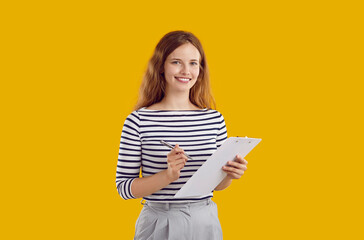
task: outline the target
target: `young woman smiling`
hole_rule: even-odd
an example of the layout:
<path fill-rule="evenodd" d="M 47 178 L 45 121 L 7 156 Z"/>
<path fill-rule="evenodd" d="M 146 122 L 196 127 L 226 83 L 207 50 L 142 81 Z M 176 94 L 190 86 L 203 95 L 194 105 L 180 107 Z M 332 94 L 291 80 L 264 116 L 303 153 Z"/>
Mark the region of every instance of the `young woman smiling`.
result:
<path fill-rule="evenodd" d="M 228 138 L 224 119 L 221 113 L 213 109 L 215 103 L 210 90 L 209 76 L 205 53 L 199 40 L 192 33 L 184 31 L 174 31 L 165 35 L 158 43 L 150 60 L 140 88 L 139 99 L 134 110 L 125 120 L 121 136 L 116 176 L 116 184 L 118 192 L 123 199 L 143 198 L 145 202 L 136 224 L 135 239 L 188 239 L 209 240 L 222 239 L 222 232 L 217 212 L 217 206 L 211 199 L 213 193 L 206 195 L 187 198 L 173 198 L 178 191 L 199 168 L 222 144 Z M 247 161 L 237 155 L 235 160 L 222 168 L 227 172 L 227 176 L 214 190 L 222 190 L 229 186 L 233 179 L 239 179 L 247 168 Z M 164 140 L 175 146 L 172 150 L 161 144 L 159 140 Z M 193 158 L 188 159 L 185 153 Z M 138 177 L 141 169 L 142 177 Z"/>

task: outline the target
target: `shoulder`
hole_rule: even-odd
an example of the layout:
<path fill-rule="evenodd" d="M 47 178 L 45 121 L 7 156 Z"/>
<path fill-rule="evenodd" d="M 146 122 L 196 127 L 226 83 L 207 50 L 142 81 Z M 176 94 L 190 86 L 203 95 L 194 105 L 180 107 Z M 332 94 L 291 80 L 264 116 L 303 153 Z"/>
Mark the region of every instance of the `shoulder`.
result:
<path fill-rule="evenodd" d="M 208 109 L 209 112 L 210 110 L 210 112 L 215 114 L 221 117 L 222 118 L 224 118 L 222 113 L 219 111 L 215 109 Z"/>
<path fill-rule="evenodd" d="M 137 124 L 139 123 L 140 119 L 139 114 L 139 110 L 134 110 L 136 111 L 132 111 L 126 118 L 125 120 L 127 123 L 127 121 L 136 123 Z"/>

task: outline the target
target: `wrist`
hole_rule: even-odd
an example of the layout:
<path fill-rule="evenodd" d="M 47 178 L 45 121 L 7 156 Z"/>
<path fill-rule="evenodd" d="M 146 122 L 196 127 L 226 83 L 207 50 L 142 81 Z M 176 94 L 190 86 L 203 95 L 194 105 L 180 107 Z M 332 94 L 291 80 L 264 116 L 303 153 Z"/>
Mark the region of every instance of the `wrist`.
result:
<path fill-rule="evenodd" d="M 224 180 L 227 181 L 231 181 L 234 179 L 229 175 L 227 175 Z"/>
<path fill-rule="evenodd" d="M 175 181 L 175 179 L 173 179 L 173 177 L 168 174 L 168 169 L 164 170 L 160 173 L 163 175 L 163 176 L 168 186 L 171 182 Z"/>

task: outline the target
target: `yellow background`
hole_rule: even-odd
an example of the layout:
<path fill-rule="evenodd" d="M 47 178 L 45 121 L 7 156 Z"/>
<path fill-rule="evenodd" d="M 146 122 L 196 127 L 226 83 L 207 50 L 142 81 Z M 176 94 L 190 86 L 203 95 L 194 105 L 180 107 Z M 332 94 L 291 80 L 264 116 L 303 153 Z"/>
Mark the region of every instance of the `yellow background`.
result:
<path fill-rule="evenodd" d="M 0 8 L 1 40 L 1 181 L 1 239 L 132 239 L 136 220 L 141 209 L 140 200 L 123 200 L 118 196 L 115 185 L 115 175 L 119 143 L 123 122 L 134 106 L 143 72 L 156 44 L 163 35 L 172 30 L 185 30 L 193 32 L 201 41 L 206 52 L 217 109 L 224 115 L 229 136 L 246 136 L 263 138 L 262 142 L 246 158 L 249 162 L 249 169 L 241 180 L 236 180 L 227 190 L 216 192 L 213 199 L 218 205 L 220 219 L 225 239 L 363 239 L 363 213 L 363 86 L 363 8 L 357 1 L 185 1 L 67 1 L 3 1 Z"/>

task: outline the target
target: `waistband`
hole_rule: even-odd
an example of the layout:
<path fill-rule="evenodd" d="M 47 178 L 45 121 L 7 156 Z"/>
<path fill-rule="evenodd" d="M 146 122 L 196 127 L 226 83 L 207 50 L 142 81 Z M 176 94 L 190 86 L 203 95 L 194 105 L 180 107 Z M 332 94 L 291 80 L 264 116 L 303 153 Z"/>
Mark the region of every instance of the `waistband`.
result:
<path fill-rule="evenodd" d="M 146 201 L 145 203 L 141 202 L 142 205 L 150 206 L 159 209 L 167 210 L 174 209 L 179 209 L 188 207 L 192 207 L 203 206 L 211 204 L 212 202 L 211 198 L 207 198 L 209 199 L 205 199 L 191 202 L 179 202 L 173 203 L 175 202 L 156 202 Z"/>

